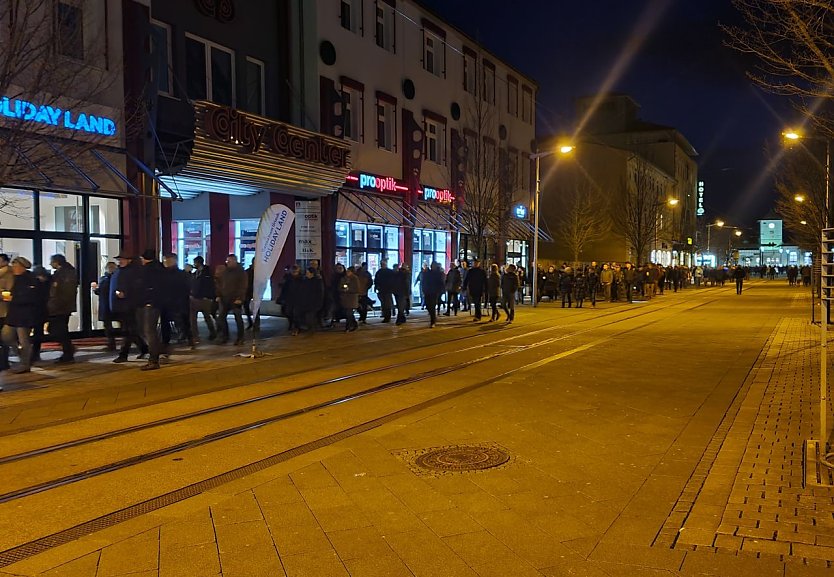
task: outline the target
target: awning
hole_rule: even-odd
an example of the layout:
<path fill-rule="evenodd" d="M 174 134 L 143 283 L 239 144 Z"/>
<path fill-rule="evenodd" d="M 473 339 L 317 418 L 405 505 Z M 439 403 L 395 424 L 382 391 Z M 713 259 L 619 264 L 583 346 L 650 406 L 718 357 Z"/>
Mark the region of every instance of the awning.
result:
<path fill-rule="evenodd" d="M 418 202 L 415 207 L 415 228 L 420 228 L 440 230 L 455 230 L 456 228 L 453 215 L 451 214 L 449 205 L 423 202 Z"/>
<path fill-rule="evenodd" d="M 2 185 L 9 187 L 39 189 L 75 193 L 83 193 L 118 196 L 131 192 L 136 195 L 141 194 L 126 174 L 128 165 L 157 181 L 163 191 L 176 199 L 177 195 L 155 176 L 147 166 L 121 148 L 53 137 L 32 136 L 25 138 L 13 138 L 4 143 L 8 148 L 8 156 L 2 159 L 8 164 Z"/>
<path fill-rule="evenodd" d="M 403 224 L 404 206 L 400 199 L 388 197 L 384 197 L 342 189 L 339 193 L 339 199 L 337 213 L 337 220 L 386 224 L 396 226 Z"/>
<path fill-rule="evenodd" d="M 528 221 L 515 218 L 510 218 L 507 222 L 507 240 L 530 240 L 534 237 L 535 227 Z M 485 233 L 487 237 L 495 237 L 498 233 L 498 223 L 493 220 L 487 225 Z M 539 240 L 543 242 L 553 242 L 553 237 L 549 232 L 540 226 L 539 231 Z M 471 235 L 474 234 L 467 226 L 467 219 L 464 215 L 460 220 L 460 232 Z"/>

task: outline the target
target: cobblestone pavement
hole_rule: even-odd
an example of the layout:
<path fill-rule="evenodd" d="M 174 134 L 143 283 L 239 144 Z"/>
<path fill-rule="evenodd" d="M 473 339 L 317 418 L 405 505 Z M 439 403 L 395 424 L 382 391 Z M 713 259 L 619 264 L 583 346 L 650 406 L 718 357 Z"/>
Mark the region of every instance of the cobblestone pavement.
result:
<path fill-rule="evenodd" d="M 349 576 L 353 577 L 536 576 L 821 576 L 831 572 L 834 503 L 827 488 L 802 489 L 804 440 L 815 434 L 818 330 L 805 320 L 806 299 L 779 283 L 753 282 L 740 298 L 729 287 L 665 296 L 646 305 L 645 320 L 607 324 L 559 341 L 559 348 L 521 353 L 518 371 L 461 395 L 426 407 L 173 504 L 95 532 L 0 569 L 0 575 L 44 575 L 68 577 L 152 576 Z M 364 409 L 345 407 L 303 417 L 257 434 L 287 438 L 293 445 L 371 417 L 401 401 L 453 389 L 459 380 L 493 378 L 507 368 L 502 362 L 369 402 Z M 500 467 L 472 473 L 436 473 L 416 471 L 414 457 L 430 448 L 464 444 L 499 446 L 513 457 Z M 521 309 L 516 324 L 567 314 L 547 306 L 535 314 Z M 469 331 L 474 324 L 468 318 L 446 321 L 453 331 Z M 0 515 L 26 514 L 26 507 L 0 505 Z M 439 348 L 454 333 L 432 332 Z M 200 452 L 203 460 L 223 458 L 208 447 Z M 569 312 L 582 320 L 601 311 Z M 54 501 L 58 510 L 69 507 L 65 496 Z"/>

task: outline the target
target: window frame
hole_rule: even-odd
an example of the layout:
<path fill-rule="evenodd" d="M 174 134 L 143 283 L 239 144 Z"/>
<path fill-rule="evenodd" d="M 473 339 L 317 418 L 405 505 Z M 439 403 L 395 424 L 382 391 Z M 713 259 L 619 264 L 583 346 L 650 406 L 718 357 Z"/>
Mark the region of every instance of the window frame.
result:
<path fill-rule="evenodd" d="M 364 36 L 364 0 L 341 0 L 339 5 L 340 9 L 339 15 L 340 25 L 343 29 L 347 30 L 362 37 Z M 350 27 L 345 27 L 343 19 L 342 8 L 346 4 L 350 10 Z"/>
<path fill-rule="evenodd" d="M 477 53 L 473 50 L 463 46 L 463 87 L 464 91 L 475 96 L 477 93 L 478 80 L 477 67 Z"/>
<path fill-rule="evenodd" d="M 376 0 L 374 8 L 374 39 L 377 46 L 393 54 L 396 54 L 396 11 L 394 6 L 386 0 Z M 389 28 L 390 24 L 390 33 L 389 42 L 386 44 L 386 32 Z M 379 28 L 380 23 L 383 31 L 381 40 L 380 38 Z M 380 21 L 380 12 L 383 18 Z"/>
<path fill-rule="evenodd" d="M 430 111 L 424 109 L 423 113 L 424 119 L 423 124 L 424 136 L 424 160 L 440 165 L 445 165 L 447 161 L 447 147 L 446 143 L 447 123 L 446 118 Z M 435 140 L 436 146 L 436 159 L 430 158 L 430 140 Z M 434 139 L 431 138 L 430 126 L 435 128 Z"/>
<path fill-rule="evenodd" d="M 248 70 L 247 71 L 246 101 L 247 111 L 252 112 L 261 116 L 266 116 L 266 89 L 265 85 L 266 77 L 266 63 L 260 59 L 250 56 L 246 56 L 245 60 L 248 69 L 248 64 L 254 64 L 258 66 L 260 70 L 260 76 L 259 80 L 260 84 L 260 110 L 256 111 L 248 110 L 249 90 L 248 81 L 249 83 Z"/>
<path fill-rule="evenodd" d="M 514 117 L 519 117 L 520 110 L 519 109 L 519 84 L 518 79 L 511 75 L 507 75 L 507 112 Z"/>
<path fill-rule="evenodd" d="M 172 28 L 170 24 L 151 18 L 150 22 L 152 26 L 156 26 L 165 30 L 167 40 L 166 43 L 167 50 L 166 59 L 166 66 L 168 85 L 168 89 L 167 91 L 159 89 L 157 93 L 169 96 L 174 96 L 173 86 L 174 83 L 173 74 Z"/>
<path fill-rule="evenodd" d="M 376 144 L 378 149 L 394 153 L 397 153 L 397 99 L 377 90 L 376 97 Z M 380 124 L 380 108 L 390 111 L 390 124 L 387 122 L 389 119 L 385 114 L 382 119 L 386 128 L 385 133 L 391 140 L 390 147 L 381 145 L 379 136 L 380 132 L 379 128 Z M 390 130 L 387 129 L 390 125 Z"/>
<path fill-rule="evenodd" d="M 343 131 L 344 138 L 353 142 L 360 143 L 364 143 L 365 130 L 364 111 L 364 84 L 346 77 L 341 77 L 340 80 L 341 87 L 340 91 L 345 118 L 349 109 L 351 116 L 351 129 L 356 127 L 358 134 L 348 136 L 348 121 L 344 122 Z M 353 114 L 357 109 L 353 105 L 349 108 L 345 98 L 345 94 L 357 95 L 358 108 L 358 119 L 354 121 L 357 116 Z"/>
<path fill-rule="evenodd" d="M 522 88 L 522 100 L 521 117 L 524 122 L 532 123 L 533 113 L 533 89 L 525 84 Z"/>
<path fill-rule="evenodd" d="M 54 47 L 56 55 L 78 62 L 86 62 L 87 50 L 86 50 L 84 30 L 85 26 L 85 20 L 84 7 L 79 0 L 56 0 L 54 4 L 53 19 L 53 25 Z M 61 19 L 59 13 L 62 5 L 74 9 L 78 11 L 80 28 L 80 56 L 66 53 L 62 49 L 64 46 L 60 36 L 61 26 Z"/>
<path fill-rule="evenodd" d="M 186 32 L 185 34 L 186 40 L 190 39 L 203 44 L 204 48 L 205 64 L 206 94 L 207 101 L 215 102 L 213 96 L 213 79 L 211 71 L 211 49 L 214 48 L 227 53 L 231 56 L 231 107 L 235 109 L 237 104 L 236 69 L 236 54 L 234 50 L 211 41 L 192 33 Z M 186 67 L 186 77 L 188 72 Z"/>
<path fill-rule="evenodd" d="M 489 104 L 496 105 L 496 68 L 494 64 L 487 60 L 483 60 L 483 76 L 482 80 L 483 84 L 482 96 L 483 100 Z M 487 78 L 491 78 L 491 91 L 487 82 Z"/>

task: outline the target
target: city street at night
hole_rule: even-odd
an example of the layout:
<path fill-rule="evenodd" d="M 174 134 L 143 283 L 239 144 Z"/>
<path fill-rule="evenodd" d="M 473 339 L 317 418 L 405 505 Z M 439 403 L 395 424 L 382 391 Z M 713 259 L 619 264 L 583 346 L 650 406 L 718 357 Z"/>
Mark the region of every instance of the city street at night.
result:
<path fill-rule="evenodd" d="M 811 324 L 810 289 L 752 278 L 739 296 L 734 286 L 689 288 L 632 304 L 600 302 L 596 307 L 564 308 L 553 302 L 519 306 L 515 323 L 474 321 L 470 312 L 444 318 L 431 330 L 425 311 L 415 310 L 404 325 L 384 324 L 377 315 L 353 333 L 338 327 L 290 337 L 281 319 L 264 320 L 263 358 L 232 356 L 250 349 L 210 344 L 176 348 L 159 371 L 142 372 L 140 360 L 114 365 L 102 346 L 80 346 L 74 365 L 44 364 L 23 375 L 4 375 L 0 431 L 0 575 L 133 576 L 553 576 L 711 575 L 800 577 L 826 575 L 834 561 L 834 502 L 829 474 L 804 445 L 819 434 L 819 327 Z"/>

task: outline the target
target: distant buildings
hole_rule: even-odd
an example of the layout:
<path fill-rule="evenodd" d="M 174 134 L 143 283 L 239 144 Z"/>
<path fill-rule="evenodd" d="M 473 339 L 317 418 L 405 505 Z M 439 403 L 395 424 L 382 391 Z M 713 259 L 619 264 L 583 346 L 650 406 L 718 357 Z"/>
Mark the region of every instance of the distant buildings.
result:
<path fill-rule="evenodd" d="M 626 94 L 607 94 L 579 99 L 576 109 L 578 133 L 572 140 L 576 150 L 569 156 L 550 155 L 543 163 L 542 193 L 543 215 L 557 241 L 544 249 L 542 257 L 554 260 L 573 260 L 564 237 L 565 224 L 575 211 L 566 201 L 578 187 L 582 194 L 598 195 L 602 209 L 608 213 L 610 228 L 583 249 L 580 260 L 651 261 L 666 264 L 690 264 L 695 250 L 696 213 L 698 205 L 696 150 L 676 128 L 644 121 L 638 117 L 639 105 Z M 558 138 L 553 137 L 546 146 L 558 145 Z M 642 254 L 635 254 L 635 246 L 639 243 Z"/>

